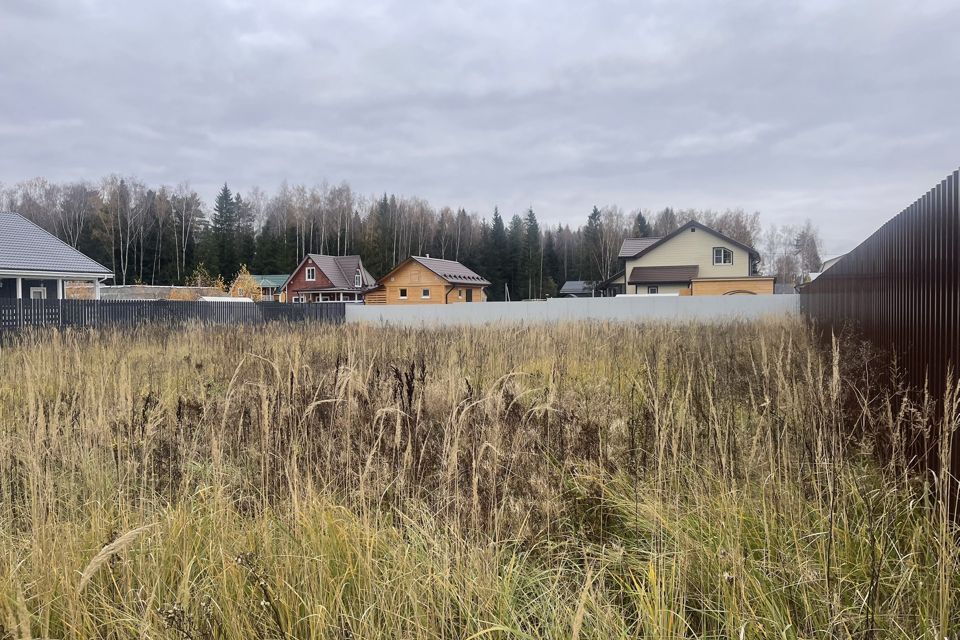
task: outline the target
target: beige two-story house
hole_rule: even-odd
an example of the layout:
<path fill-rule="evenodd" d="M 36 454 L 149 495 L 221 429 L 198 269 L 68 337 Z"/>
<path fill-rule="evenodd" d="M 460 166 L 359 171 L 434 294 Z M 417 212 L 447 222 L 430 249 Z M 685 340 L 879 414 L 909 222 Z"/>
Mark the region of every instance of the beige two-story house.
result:
<path fill-rule="evenodd" d="M 647 295 L 697 295 L 774 294 L 774 278 L 760 276 L 757 271 L 760 257 L 756 250 L 697 222 L 691 221 L 666 236 L 657 238 L 628 238 L 624 240 L 619 256 L 625 266 L 623 272 L 614 277 L 611 288 L 621 293 Z"/>

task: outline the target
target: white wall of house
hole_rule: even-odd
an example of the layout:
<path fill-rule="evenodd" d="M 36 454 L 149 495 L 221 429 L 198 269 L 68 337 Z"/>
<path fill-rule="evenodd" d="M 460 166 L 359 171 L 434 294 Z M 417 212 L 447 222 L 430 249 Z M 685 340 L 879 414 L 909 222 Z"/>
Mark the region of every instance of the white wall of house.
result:
<path fill-rule="evenodd" d="M 685 290 L 689 288 L 688 284 L 670 283 L 666 284 L 662 283 L 649 283 L 651 284 L 631 285 L 627 285 L 626 293 L 631 294 L 648 295 L 648 287 L 656 285 L 658 294 L 679 294 L 681 290 Z"/>

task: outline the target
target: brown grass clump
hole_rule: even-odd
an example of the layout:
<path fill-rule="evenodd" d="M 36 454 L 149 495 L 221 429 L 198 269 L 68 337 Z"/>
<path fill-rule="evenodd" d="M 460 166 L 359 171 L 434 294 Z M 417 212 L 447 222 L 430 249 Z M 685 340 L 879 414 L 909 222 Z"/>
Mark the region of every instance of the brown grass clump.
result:
<path fill-rule="evenodd" d="M 0 545 L 0 637 L 337 638 L 955 637 L 959 629 L 956 533 L 930 486 L 944 476 L 910 474 L 902 433 L 925 420 L 930 407 L 895 401 L 877 384 L 884 374 L 871 359 L 818 348 L 800 322 L 772 320 L 758 323 L 683 326 L 606 324 L 418 330 L 356 325 L 249 328 L 145 328 L 135 332 L 29 333 L 0 345 Z"/>

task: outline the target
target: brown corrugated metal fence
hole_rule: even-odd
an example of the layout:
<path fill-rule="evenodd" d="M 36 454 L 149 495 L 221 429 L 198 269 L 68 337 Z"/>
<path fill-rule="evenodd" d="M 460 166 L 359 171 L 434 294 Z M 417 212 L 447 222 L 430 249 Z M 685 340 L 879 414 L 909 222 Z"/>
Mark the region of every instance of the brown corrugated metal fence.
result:
<path fill-rule="evenodd" d="M 951 374 L 955 380 L 960 362 L 960 199 L 958 195 L 960 173 L 956 171 L 888 222 L 837 263 L 801 289 L 801 310 L 822 329 L 837 332 L 848 325 L 882 350 L 895 354 L 908 383 L 921 391 L 926 383 L 932 396 L 942 401 Z M 955 433 L 951 465 L 954 477 L 960 477 L 960 436 Z M 930 448 L 916 454 L 932 463 Z"/>

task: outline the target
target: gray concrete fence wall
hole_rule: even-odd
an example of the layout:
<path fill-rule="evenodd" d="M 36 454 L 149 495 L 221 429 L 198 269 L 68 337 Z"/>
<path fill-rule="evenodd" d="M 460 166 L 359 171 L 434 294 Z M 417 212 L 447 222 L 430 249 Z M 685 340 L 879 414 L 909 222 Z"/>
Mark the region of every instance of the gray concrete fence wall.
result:
<path fill-rule="evenodd" d="M 537 302 L 496 302 L 442 305 L 346 305 L 346 322 L 382 323 L 409 326 L 442 325 L 473 325 L 489 323 L 540 323 L 595 320 L 604 321 L 725 321 L 799 314 L 799 295 L 738 296 L 646 296 L 615 298 L 554 299 Z"/>

